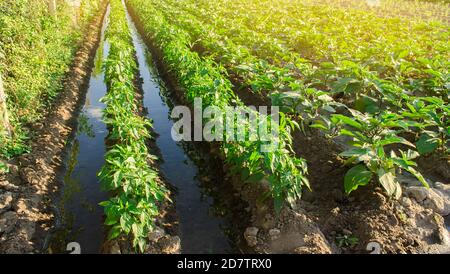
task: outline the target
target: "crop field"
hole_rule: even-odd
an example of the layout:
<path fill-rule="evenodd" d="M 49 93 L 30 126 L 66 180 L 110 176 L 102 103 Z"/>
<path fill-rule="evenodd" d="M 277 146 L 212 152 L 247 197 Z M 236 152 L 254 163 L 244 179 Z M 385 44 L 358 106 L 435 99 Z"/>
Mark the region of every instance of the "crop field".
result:
<path fill-rule="evenodd" d="M 75 1 L 1 0 L 0 24 L 0 253 L 127 253 L 163 254 L 251 253 L 268 254 L 281 253 L 312 254 L 323 253 L 449 253 L 450 190 L 450 3 L 445 0 L 240 0 L 115 0 Z"/>

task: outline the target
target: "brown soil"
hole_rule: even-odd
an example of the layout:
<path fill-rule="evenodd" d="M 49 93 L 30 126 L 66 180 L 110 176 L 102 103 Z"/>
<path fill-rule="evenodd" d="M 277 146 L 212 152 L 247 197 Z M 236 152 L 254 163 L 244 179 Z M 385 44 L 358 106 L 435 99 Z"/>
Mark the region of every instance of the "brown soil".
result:
<path fill-rule="evenodd" d="M 349 196 L 344 194 L 343 185 L 344 178 L 347 168 L 343 166 L 343 162 L 338 156 L 340 150 L 335 143 L 327 140 L 315 130 L 310 130 L 305 135 L 297 130 L 293 135 L 295 155 L 306 159 L 309 167 L 309 177 L 313 191 L 306 191 L 296 210 L 285 210 L 278 216 L 270 209 L 264 209 L 262 214 L 260 206 L 254 206 L 252 222 L 254 226 L 263 229 L 258 232 L 259 243 L 254 247 L 255 252 L 286 253 L 332 253 L 350 252 L 365 253 L 367 244 L 375 241 L 381 245 L 381 252 L 396 253 L 413 253 L 426 252 L 430 246 L 441 243 L 439 232 L 443 227 L 442 217 L 429 211 L 418 205 L 404 209 L 397 201 L 391 201 L 384 195 L 382 190 L 373 186 L 356 191 Z M 238 96 L 246 105 L 261 106 L 271 106 L 269 96 L 254 93 L 246 86 L 241 78 L 228 68 L 228 73 Z M 449 163 L 433 156 L 419 158 L 419 165 L 424 174 L 436 181 L 449 182 Z M 253 185 L 240 193 L 243 199 L 254 205 L 258 198 L 253 196 L 261 192 Z M 282 231 L 280 237 L 272 240 L 268 230 L 278 228 Z M 416 227 L 416 215 L 420 215 L 424 220 L 421 228 Z M 346 246 L 351 241 L 338 241 L 344 237 L 350 239 L 357 239 L 358 243 Z M 437 234 L 432 237 L 422 235 L 424 234 Z M 306 226 L 313 222 L 317 225 Z M 202 54 L 201 48 L 193 48 L 199 50 Z M 410 215 L 404 215 L 406 210 Z"/>
<path fill-rule="evenodd" d="M 240 197 L 250 205 L 248 209 L 251 213 L 251 227 L 246 229 L 256 231 L 251 236 L 245 231 L 247 241 L 251 247 L 247 252 L 266 253 L 369 253 L 368 243 L 377 244 L 381 248 L 376 252 L 387 253 L 409 253 L 448 252 L 448 233 L 445 229 L 443 217 L 413 200 L 404 196 L 400 202 L 392 200 L 385 196 L 380 188 L 373 184 L 355 191 L 350 195 L 345 194 L 343 188 L 343 179 L 346 169 L 337 155 L 337 146 L 311 130 L 306 136 L 299 132 L 294 133 L 294 149 L 297 155 L 302 155 L 308 162 L 312 192 L 305 190 L 302 198 L 294 208 L 284 208 L 279 215 L 275 214 L 270 200 L 261 200 L 260 194 L 268 190 L 266 184 L 243 184 L 238 178 L 231 176 L 235 189 L 240 193 Z"/>
<path fill-rule="evenodd" d="M 258 229 L 257 242 L 254 246 L 254 251 L 261 253 L 369 253 L 366 246 L 372 242 L 379 243 L 381 253 L 416 253 L 439 252 L 446 240 L 443 217 L 429 209 L 425 208 L 414 200 L 406 197 L 402 198 L 404 202 L 394 201 L 385 196 L 382 190 L 373 184 L 355 191 L 349 195 L 345 194 L 343 188 L 343 179 L 346 169 L 337 155 L 338 150 L 335 144 L 330 142 L 314 131 L 309 131 L 306 136 L 299 132 L 294 133 L 294 149 L 297 155 L 304 157 L 308 162 L 310 183 L 312 187 L 312 192 L 305 190 L 302 199 L 297 204 L 296 209 L 285 209 L 277 216 L 267 202 L 258 204 L 258 193 L 264 190 L 253 185 L 242 186 L 241 194 L 245 200 L 254 200 L 252 224 Z"/>
<path fill-rule="evenodd" d="M 310 194 L 306 191 L 304 199 L 298 204 L 310 214 L 314 216 L 322 231 L 331 242 L 335 242 L 337 238 L 346 234 L 356 236 L 359 240 L 358 244 L 350 248 L 342 248 L 341 252 L 364 252 L 366 246 L 369 242 L 376 241 L 381 244 L 384 251 L 392 253 L 405 252 L 419 252 L 424 248 L 418 236 L 410 230 L 407 224 L 403 224 L 399 216 L 400 212 L 396 212 L 395 206 L 399 207 L 398 202 L 391 201 L 382 194 L 382 190 L 371 186 L 359 189 L 348 196 L 344 194 L 343 185 L 343 179 L 346 169 L 337 155 L 339 150 L 334 144 L 328 142 L 316 132 L 310 132 L 307 137 L 300 133 L 295 134 L 294 140 L 297 141 L 294 145 L 296 154 L 305 157 L 309 164 L 309 171 L 313 190 Z M 329 148 L 324 151 L 324 147 Z"/>
<path fill-rule="evenodd" d="M 285 210 L 278 216 L 270 209 L 265 208 L 261 214 L 261 207 L 257 205 L 259 190 L 253 185 L 245 189 L 241 194 L 242 198 L 247 201 L 254 201 L 252 222 L 255 227 L 262 228 L 258 234 L 259 242 L 253 247 L 256 252 L 269 253 L 339 253 L 343 252 L 364 253 L 369 242 L 378 242 L 381 246 L 381 252 L 394 253 L 412 253 L 427 252 L 434 245 L 441 244 L 443 222 L 442 217 L 427 210 L 418 204 L 405 208 L 397 201 L 392 201 L 385 197 L 382 190 L 372 185 L 354 192 L 349 197 L 344 193 L 343 184 L 344 178 L 347 168 L 343 166 L 343 162 L 338 156 L 340 150 L 336 144 L 326 139 L 315 130 L 309 130 L 305 135 L 297 130 L 293 135 L 295 155 L 306 159 L 308 164 L 310 181 L 313 191 L 306 191 L 296 210 Z M 421 157 L 418 161 L 421 172 L 434 181 L 450 183 L 449 162 L 432 155 L 427 157 Z M 245 84 L 243 79 L 225 66 L 234 86 L 235 93 L 246 105 L 261 106 L 271 106 L 270 97 L 262 94 L 256 94 Z M 281 236 L 276 239 L 268 234 L 270 229 L 281 229 Z M 357 239 L 358 243 L 350 246 L 344 246 L 350 244 L 350 240 L 338 241 L 344 237 L 348 239 Z M 193 47 L 200 54 L 204 53 L 200 47 Z M 304 226 L 313 222 L 317 225 Z M 417 218 L 423 220 L 417 224 Z M 435 235 L 430 238 L 429 234 Z"/>
<path fill-rule="evenodd" d="M 95 51 L 98 46 L 101 30 L 101 26 L 106 9 L 107 1 L 103 1 L 99 14 L 92 21 L 85 31 L 85 37 L 76 53 L 71 69 L 65 78 L 63 88 L 54 102 L 49 112 L 41 122 L 32 126 L 33 136 L 31 143 L 31 153 L 23 155 L 9 162 L 11 172 L 7 175 L 0 178 L 0 194 L 7 195 L 11 192 L 12 199 L 6 208 L 7 212 L 1 212 L 0 253 L 33 253 L 40 252 L 45 238 L 53 224 L 54 218 L 50 198 L 59 188 L 55 179 L 63 162 L 67 142 L 70 138 L 77 124 L 77 120 L 80 108 L 87 90 L 90 72 L 94 62 Z"/>
<path fill-rule="evenodd" d="M 433 176 L 436 181 L 440 181 L 446 184 L 450 184 L 450 158 L 442 156 L 435 154 L 430 154 L 432 155 L 423 156 L 418 159 L 418 166 L 420 167 L 420 171 L 425 174 Z"/>
<path fill-rule="evenodd" d="M 389 200 L 375 184 L 355 191 L 349 196 L 345 195 L 343 189 L 343 178 L 347 169 L 337 155 L 339 150 L 337 145 L 328 141 L 315 131 L 308 131 L 306 136 L 298 131 L 294 133 L 294 149 L 297 156 L 307 159 L 309 170 L 309 177 L 313 190 L 312 192 L 305 191 L 303 198 L 294 209 L 286 208 L 278 215 L 274 214 L 271 200 L 261 200 L 261 193 L 268 191 L 265 181 L 258 184 L 243 184 L 238 177 L 228 175 L 227 180 L 231 181 L 240 198 L 250 205 L 245 210 L 249 212 L 251 228 L 244 233 L 250 248 L 245 252 L 268 253 L 368 253 L 367 245 L 372 242 L 379 243 L 381 253 L 419 253 L 433 251 L 432 246 L 442 243 L 444 238 L 443 218 L 406 197 L 407 203 Z M 150 38 L 146 37 L 146 43 L 154 54 L 164 80 L 169 83 L 177 83 L 176 79 L 162 59 L 161 53 L 152 43 Z M 251 95 L 244 90 L 236 90 L 237 95 L 247 104 L 257 106 L 269 102 L 260 96 Z M 171 90 L 179 102 L 184 102 L 183 91 L 176 84 Z M 232 80 L 236 87 L 243 83 L 234 76 Z M 136 20 L 139 32 L 143 33 L 139 21 Z M 137 18 L 129 8 L 132 18 Z M 216 149 L 212 148 L 212 153 L 218 153 Z M 227 175 L 227 166 L 223 168 Z"/>

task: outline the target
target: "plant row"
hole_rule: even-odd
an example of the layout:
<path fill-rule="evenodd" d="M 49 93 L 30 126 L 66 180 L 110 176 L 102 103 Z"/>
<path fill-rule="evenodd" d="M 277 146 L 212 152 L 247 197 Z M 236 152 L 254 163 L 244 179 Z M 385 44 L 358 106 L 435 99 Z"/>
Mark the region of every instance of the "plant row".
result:
<path fill-rule="evenodd" d="M 56 16 L 49 16 L 48 5 L 47 1 L 25 0 L 1 0 L 0 5 L 0 64 L 0 73 L 3 80 L 5 91 L 7 95 L 7 105 L 14 138 L 3 139 L 0 135 L 0 157 L 9 158 L 27 151 L 26 139 L 31 135 L 27 130 L 27 126 L 40 120 L 45 109 L 51 103 L 62 87 L 63 78 L 68 71 L 76 50 L 81 41 L 83 32 L 93 17 L 99 13 L 101 0 L 92 1 L 82 0 L 79 12 L 79 24 L 74 25 L 72 19 L 74 11 L 65 1 L 58 1 Z"/>
<path fill-rule="evenodd" d="M 448 96 L 444 87 L 448 80 L 449 52 L 447 43 L 449 36 L 448 25 L 443 23 L 401 20 L 397 18 L 381 18 L 364 11 L 349 9 L 337 9 L 333 7 L 324 5 L 307 5 L 298 1 L 269 1 L 263 4 L 258 1 L 249 0 L 230 3 L 229 7 L 218 1 L 213 2 L 201 1 L 195 1 L 197 14 L 201 12 L 206 20 L 213 22 L 220 22 L 226 20 L 229 26 L 243 26 L 259 34 L 266 34 L 270 37 L 278 38 L 281 44 L 299 53 L 305 58 L 314 63 L 331 63 L 335 68 L 333 74 L 342 77 L 351 77 L 358 81 L 358 74 L 352 75 L 348 67 L 348 62 L 354 63 L 382 78 L 387 79 L 405 89 L 430 95 L 442 94 Z"/>
<path fill-rule="evenodd" d="M 331 2 L 324 0 L 306 0 L 305 3 L 312 5 L 322 4 L 331 5 L 342 8 L 346 8 L 363 10 L 374 14 L 381 17 L 396 18 L 400 17 L 409 20 L 420 20 L 450 22 L 450 17 L 449 4 L 448 0 L 388 0 L 378 1 L 356 0 L 338 0 Z"/>
<path fill-rule="evenodd" d="M 151 1 L 135 0 L 127 1 L 143 26 L 146 35 L 162 53 L 164 61 L 176 76 L 179 84 L 185 91 L 184 95 L 187 101 L 193 105 L 195 98 L 202 98 L 204 107 L 213 106 L 219 110 L 220 114 L 205 120 L 206 123 L 218 121 L 218 124 L 223 124 L 229 106 L 238 106 L 242 110 L 255 116 L 260 123 L 273 124 L 272 116 L 260 114 L 245 105 L 237 98 L 232 89 L 232 85 L 227 77 L 226 71 L 211 58 L 201 58 L 198 53 L 191 50 L 190 43 L 190 37 L 188 33 L 165 19 L 160 10 L 155 9 Z M 270 191 L 266 194 L 274 200 L 275 207 L 278 211 L 285 202 L 292 204 L 299 198 L 303 187 L 310 187 L 306 177 L 307 169 L 304 159 L 293 156 L 291 130 L 297 126 L 295 122 L 281 114 L 279 132 L 278 137 L 269 133 L 266 140 L 261 137 L 261 132 L 251 132 L 248 119 L 242 123 L 233 123 L 234 132 L 244 131 L 248 133 L 245 140 L 238 140 L 232 136 L 225 136 L 220 144 L 221 150 L 226 162 L 231 168 L 232 172 L 239 173 L 243 181 L 256 182 L 268 182 Z M 262 145 L 273 147 L 267 151 L 261 150 Z M 254 141 L 250 141 L 251 137 L 255 137 Z"/>
<path fill-rule="evenodd" d="M 108 91 L 102 100 L 106 105 L 103 116 L 109 130 L 108 141 L 113 144 L 105 156 L 105 163 L 98 175 L 104 189 L 111 192 L 113 197 L 99 204 L 104 207 L 106 217 L 105 224 L 111 227 L 109 235 L 109 240 L 131 233 L 133 246 L 143 252 L 146 247 L 146 241 L 148 233 L 153 230 L 158 212 L 158 204 L 168 198 L 168 192 L 160 180 L 157 170 L 153 168 L 156 157 L 150 154 L 145 141 L 150 138 L 151 123 L 139 114 L 139 104 L 136 98 L 136 89 L 134 85 L 134 81 L 137 71 L 137 64 L 135 60 L 135 53 L 126 18 L 125 10 L 120 0 L 112 0 L 109 24 L 106 30 L 105 37 L 110 45 L 109 53 L 103 67 Z"/>
<path fill-rule="evenodd" d="M 254 86 L 261 83 L 260 79 L 271 80 L 275 74 L 284 81 L 283 85 L 265 85 L 272 94 L 273 104 L 284 106 L 285 112 L 299 115 L 300 120 L 305 120 L 317 128 L 324 130 L 329 137 L 350 137 L 349 148 L 340 155 L 348 158 L 348 162 L 353 164 L 345 179 L 345 189 L 349 193 L 360 185 L 367 184 L 375 175 L 388 193 L 398 197 L 400 188 L 395 176 L 397 169 L 404 169 L 416 176 L 423 184 L 427 185 L 423 177 L 415 170 L 416 164 L 413 159 L 418 156 L 416 149 L 422 154 L 437 152 L 445 157 L 449 156 L 449 107 L 445 99 L 435 96 L 423 97 L 415 96 L 386 80 L 377 78 L 369 73 L 364 81 L 377 89 L 375 95 L 369 90 L 360 90 L 348 78 L 335 91 L 325 89 L 321 90 L 302 78 L 296 77 L 284 68 L 278 68 L 252 55 L 250 50 L 228 38 L 226 26 L 220 27 L 220 20 L 214 20 L 214 27 L 204 23 L 185 11 L 187 6 L 185 1 L 182 9 L 178 9 L 171 0 L 153 0 L 154 8 L 162 11 L 167 20 L 188 31 L 191 36 L 189 42 L 200 44 L 201 48 L 236 74 Z M 353 92 L 352 100 L 341 103 L 332 98 L 340 93 L 347 94 Z M 407 146 L 407 150 L 394 152 L 391 148 L 393 144 Z M 268 70 L 253 69 L 264 63 Z M 252 41 L 256 36 L 249 36 L 240 40 Z M 328 73 L 323 64 L 321 68 L 315 71 Z M 409 141 L 402 137 L 409 134 L 414 136 Z M 253 66 L 243 73 L 242 66 Z M 232 37 L 240 37 L 239 33 Z M 351 133 L 355 130 L 359 133 Z"/>

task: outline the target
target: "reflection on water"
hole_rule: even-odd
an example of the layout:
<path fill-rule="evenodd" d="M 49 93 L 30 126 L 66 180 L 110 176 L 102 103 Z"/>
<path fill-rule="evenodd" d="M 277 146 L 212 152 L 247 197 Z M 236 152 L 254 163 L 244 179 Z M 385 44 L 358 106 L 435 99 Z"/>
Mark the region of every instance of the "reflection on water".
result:
<path fill-rule="evenodd" d="M 87 116 L 84 112 L 80 114 L 80 116 L 78 121 L 79 125 L 78 128 L 79 134 L 84 134 L 89 137 L 91 138 L 95 138 L 95 132 L 92 124 L 90 124 L 89 120 L 89 116 L 91 116 L 91 112 L 89 110 Z"/>
<path fill-rule="evenodd" d="M 100 121 L 102 120 L 102 118 L 103 112 L 102 114 L 103 109 L 102 108 L 98 108 L 92 107 L 91 108 L 87 110 L 87 114 L 93 119 L 96 119 Z"/>
<path fill-rule="evenodd" d="M 229 204 L 222 203 L 219 199 L 213 198 L 211 189 L 205 184 L 205 180 L 216 187 L 223 184 L 223 175 L 219 172 L 222 168 L 211 169 L 208 153 L 201 154 L 190 145 L 174 141 L 171 136 L 171 129 L 174 122 L 170 119 L 171 101 L 163 94 L 167 93 L 153 65 L 153 59 L 137 31 L 129 15 L 127 14 L 139 65 L 140 75 L 143 79 L 144 105 L 148 113 L 148 117 L 152 119 L 154 131 L 159 135 L 156 142 L 162 156 L 163 161 L 160 168 L 168 182 L 177 188 L 176 205 L 182 249 L 182 253 L 226 253 L 235 251 L 234 240 L 230 240 L 230 225 L 225 216 L 227 206 L 231 208 Z"/>
<path fill-rule="evenodd" d="M 65 174 L 63 178 L 63 189 L 62 194 L 59 198 L 59 209 L 61 226 L 53 236 L 50 245 L 49 252 L 58 253 L 65 252 L 67 243 L 74 241 L 79 243 L 81 247 L 81 253 L 99 253 L 104 239 L 103 210 L 97 203 L 108 199 L 107 193 L 101 191 L 97 174 L 104 162 L 104 155 L 106 151 L 105 142 L 108 132 L 106 126 L 101 119 L 101 113 L 105 106 L 100 100 L 105 94 L 107 90 L 103 80 L 104 76 L 101 70 L 103 59 L 108 55 L 109 45 L 104 41 L 104 32 L 108 23 L 109 7 L 108 8 L 102 30 L 101 42 L 95 56 L 95 66 L 92 72 L 84 106 L 78 120 L 78 129 L 72 142 L 66 164 Z"/>
<path fill-rule="evenodd" d="M 102 68 L 104 57 L 105 56 L 104 53 L 104 40 L 102 39 L 101 41 L 94 60 L 94 67 L 92 72 L 92 76 L 95 77 L 102 75 Z"/>

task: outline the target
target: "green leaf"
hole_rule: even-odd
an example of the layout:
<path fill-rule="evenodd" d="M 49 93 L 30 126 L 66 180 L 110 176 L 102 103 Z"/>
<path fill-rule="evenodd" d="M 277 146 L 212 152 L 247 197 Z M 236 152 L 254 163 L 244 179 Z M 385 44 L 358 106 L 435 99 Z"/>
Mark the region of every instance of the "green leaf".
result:
<path fill-rule="evenodd" d="M 400 158 L 391 158 L 396 165 L 406 170 L 409 168 L 409 164 L 407 160 Z"/>
<path fill-rule="evenodd" d="M 100 206 L 105 207 L 109 206 L 111 203 L 110 201 L 103 201 L 99 203 Z"/>
<path fill-rule="evenodd" d="M 131 230 L 135 238 L 139 238 L 142 234 L 142 230 L 140 226 L 136 223 L 133 223 L 131 226 Z"/>
<path fill-rule="evenodd" d="M 397 181 L 395 184 L 395 190 L 393 196 L 396 200 L 400 199 L 400 198 L 402 194 L 402 190 L 400 185 Z"/>
<path fill-rule="evenodd" d="M 108 239 L 111 240 L 116 238 L 120 235 L 121 231 L 120 224 L 118 227 L 117 225 L 112 227 L 109 233 Z"/>
<path fill-rule="evenodd" d="M 429 184 L 426 181 L 422 174 L 413 168 L 412 167 L 408 167 L 407 171 L 414 175 L 425 187 L 429 188 Z"/>
<path fill-rule="evenodd" d="M 355 190 L 360 186 L 367 185 L 370 181 L 372 177 L 372 174 L 364 165 L 360 164 L 353 167 L 349 170 L 347 172 L 344 179 L 344 186 L 346 194 L 350 193 Z"/>
<path fill-rule="evenodd" d="M 423 133 L 425 134 L 422 134 L 416 143 L 416 147 L 418 151 L 421 155 L 427 154 L 432 152 L 438 147 L 438 143 L 434 140 L 432 140 L 432 137 L 427 134 Z"/>
<path fill-rule="evenodd" d="M 405 139 L 401 137 L 395 136 L 387 136 L 382 140 L 377 143 L 382 146 L 398 143 L 404 144 L 413 147 L 415 147 L 414 144 L 411 143 Z"/>
<path fill-rule="evenodd" d="M 104 223 L 106 225 L 115 225 L 117 222 L 117 218 L 114 216 L 108 215 Z"/>
<path fill-rule="evenodd" d="M 4 174 L 9 173 L 9 167 L 4 162 L 0 161 L 0 174 Z"/>
<path fill-rule="evenodd" d="M 324 69 L 333 69 L 335 68 L 335 64 L 334 64 L 330 62 L 322 62 L 321 64 L 320 62 L 320 67 Z"/>
<path fill-rule="evenodd" d="M 280 213 L 282 208 L 284 204 L 284 202 L 282 198 L 274 198 L 274 207 L 276 214 L 279 214 Z"/>
<path fill-rule="evenodd" d="M 399 184 L 396 179 L 394 174 L 393 173 L 382 168 L 380 168 L 377 173 L 380 184 L 381 184 L 389 196 L 393 196 L 393 197 L 398 199 L 401 195 L 401 187 L 399 190 Z"/>
<path fill-rule="evenodd" d="M 127 214 L 123 214 L 120 218 L 120 225 L 122 229 L 125 233 L 129 233 L 129 232 L 131 229 L 131 224 L 129 216 Z"/>
<path fill-rule="evenodd" d="M 372 114 L 376 113 L 380 111 L 380 109 L 375 99 L 374 99 L 370 97 L 362 95 L 355 103 L 355 109 L 359 110 L 361 112 L 366 112 Z"/>
<path fill-rule="evenodd" d="M 327 131 L 328 129 L 325 125 L 318 123 L 316 123 L 309 126 L 312 128 L 317 128 L 322 130 Z"/>
<path fill-rule="evenodd" d="M 356 137 L 356 135 L 351 131 L 344 128 L 340 130 L 340 135 L 343 135 L 352 137 Z"/>
<path fill-rule="evenodd" d="M 348 117 L 344 115 L 338 114 L 334 114 L 333 117 L 337 118 L 344 123 L 350 126 L 358 129 L 362 129 L 362 125 L 358 122 L 349 117 Z"/>
<path fill-rule="evenodd" d="M 339 154 L 340 156 L 347 157 L 357 156 L 358 157 L 368 154 L 370 151 L 369 149 L 365 148 L 357 148 L 353 149 L 350 149 L 343 152 Z"/>
<path fill-rule="evenodd" d="M 147 245 L 147 243 L 145 239 L 146 238 L 139 238 L 137 241 L 138 246 L 140 251 L 141 252 L 143 253 L 144 252 Z"/>
<path fill-rule="evenodd" d="M 334 108 L 328 105 L 326 105 L 321 108 L 331 113 L 335 113 L 336 111 Z"/>

